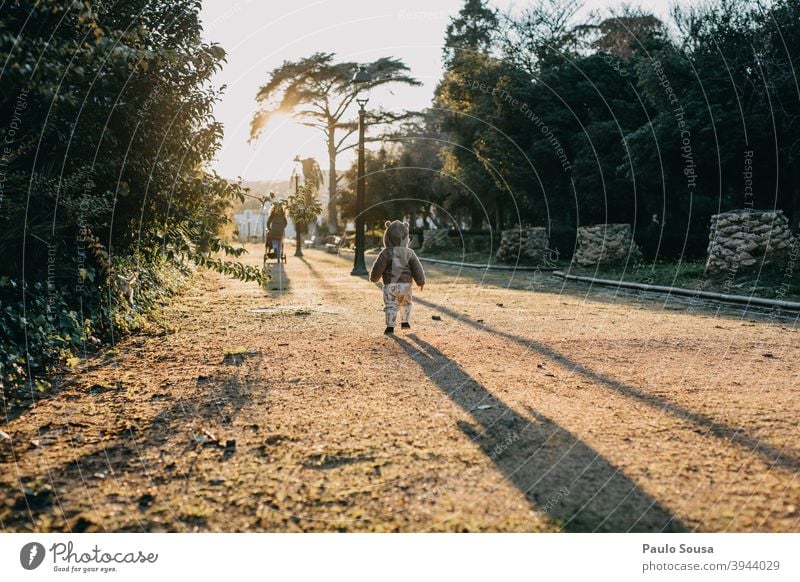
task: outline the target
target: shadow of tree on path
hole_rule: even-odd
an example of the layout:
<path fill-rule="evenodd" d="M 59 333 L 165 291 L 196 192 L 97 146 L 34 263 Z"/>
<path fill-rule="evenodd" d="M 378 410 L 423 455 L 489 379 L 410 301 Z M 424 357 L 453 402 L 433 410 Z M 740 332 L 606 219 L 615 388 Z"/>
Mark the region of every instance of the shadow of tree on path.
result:
<path fill-rule="evenodd" d="M 236 450 L 225 447 L 225 440 L 203 444 L 193 441 L 191 427 L 197 435 L 202 427 L 212 427 L 214 435 L 233 434 L 232 421 L 244 407 L 251 403 L 255 389 L 240 373 L 238 364 L 223 364 L 216 374 L 197 377 L 194 390 L 176 398 L 156 393 L 150 399 L 157 409 L 148 414 L 126 415 L 124 403 L 113 404 L 117 410 L 110 411 L 107 415 L 124 420 L 110 439 L 100 438 L 107 430 L 105 421 L 94 426 L 95 434 L 79 433 L 98 444 L 54 467 L 14 475 L 16 483 L 0 481 L 0 500 L 4 495 L 16 501 L 0 512 L 0 522 L 6 531 L 36 530 L 39 514 L 48 514 L 55 527 L 49 531 L 120 531 L 147 532 L 154 528 L 147 513 L 160 487 L 176 480 L 183 481 L 182 492 L 185 498 L 204 477 L 195 473 L 197 458 L 215 459 L 221 463 L 227 461 Z M 127 507 L 128 520 L 125 526 L 109 529 L 103 524 L 83 517 L 97 509 L 98 474 L 105 474 L 108 478 L 125 480 L 127 475 L 145 476 L 141 485 L 155 492 L 137 496 L 132 488 L 114 501 Z M 206 527 L 205 520 L 180 514 L 180 509 L 169 508 L 172 520 L 171 531 L 191 530 L 192 526 Z M 168 406 L 158 409 L 158 402 L 171 402 Z M 74 435 L 63 435 L 71 440 Z"/>

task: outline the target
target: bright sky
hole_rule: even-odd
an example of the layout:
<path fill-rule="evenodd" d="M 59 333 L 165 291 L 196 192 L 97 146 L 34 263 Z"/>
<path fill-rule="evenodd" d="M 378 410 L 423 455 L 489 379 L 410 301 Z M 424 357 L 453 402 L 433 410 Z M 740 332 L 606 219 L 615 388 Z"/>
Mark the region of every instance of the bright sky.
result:
<path fill-rule="evenodd" d="M 215 164 L 216 171 L 228 178 L 242 177 L 247 180 L 287 179 L 292 172 L 294 155 L 315 157 L 323 168 L 329 166 L 322 136 L 318 131 L 299 125 L 289 118 L 272 121 L 256 144 L 248 144 L 249 124 L 256 106 L 255 97 L 258 88 L 265 83 L 271 70 L 281 65 L 284 60 L 296 60 L 318 51 L 336 53 L 340 60 L 366 62 L 384 56 L 400 57 L 424 85 L 414 88 L 400 87 L 373 92 L 369 106 L 378 105 L 388 109 L 421 109 L 428 106 L 442 71 L 441 55 L 445 29 L 451 16 L 457 13 L 463 4 L 462 0 L 296 0 L 289 2 L 277 2 L 265 0 L 203 0 L 202 18 L 207 40 L 219 43 L 227 52 L 227 64 L 214 81 L 219 85 L 227 85 L 226 93 L 215 109 L 216 118 L 225 125 L 225 139 Z M 645 5 L 659 16 L 665 17 L 673 0 L 649 0 Z M 601 10 L 621 3 L 616 0 L 587 0 L 583 10 Z M 490 4 L 503 8 L 524 6 L 526 1 L 494 0 Z M 339 168 L 348 166 L 352 157 L 341 156 L 338 163 Z"/>

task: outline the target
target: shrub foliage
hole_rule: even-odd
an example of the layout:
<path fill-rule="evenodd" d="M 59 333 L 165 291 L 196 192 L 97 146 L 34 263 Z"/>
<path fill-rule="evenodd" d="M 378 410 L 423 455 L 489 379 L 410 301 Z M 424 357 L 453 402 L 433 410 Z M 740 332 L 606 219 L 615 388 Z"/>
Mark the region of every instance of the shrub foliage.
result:
<path fill-rule="evenodd" d="M 2 144 L 0 163 L 0 303 L 0 379 L 6 399 L 19 397 L 18 386 L 36 389 L 54 364 L 70 361 L 75 353 L 107 338 L 112 333 L 142 326 L 144 314 L 175 289 L 193 265 L 202 265 L 245 279 L 260 280 L 261 273 L 234 260 L 244 251 L 230 246 L 219 237 L 230 201 L 243 198 L 244 189 L 206 169 L 221 142 L 222 126 L 213 119 L 212 108 L 219 94 L 209 80 L 225 59 L 223 48 L 202 41 L 198 0 L 128 0 L 124 2 L 43 0 L 20 0 L 4 3 L 0 29 L 0 129 Z"/>

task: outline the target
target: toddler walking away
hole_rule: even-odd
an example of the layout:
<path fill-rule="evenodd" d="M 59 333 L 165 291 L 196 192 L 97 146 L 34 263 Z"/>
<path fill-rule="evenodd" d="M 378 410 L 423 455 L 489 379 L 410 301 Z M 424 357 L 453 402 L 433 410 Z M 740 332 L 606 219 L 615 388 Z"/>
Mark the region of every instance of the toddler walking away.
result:
<path fill-rule="evenodd" d="M 412 282 L 416 282 L 421 291 L 425 284 L 425 274 L 419 259 L 413 250 L 408 247 L 410 241 L 408 224 L 396 220 L 385 222 L 386 230 L 383 237 L 383 248 L 372 267 L 369 281 L 377 283 L 381 278 L 384 284 L 383 292 L 386 320 L 385 334 L 393 334 L 397 315 L 399 310 L 401 319 L 401 327 L 409 330 L 412 301 Z"/>

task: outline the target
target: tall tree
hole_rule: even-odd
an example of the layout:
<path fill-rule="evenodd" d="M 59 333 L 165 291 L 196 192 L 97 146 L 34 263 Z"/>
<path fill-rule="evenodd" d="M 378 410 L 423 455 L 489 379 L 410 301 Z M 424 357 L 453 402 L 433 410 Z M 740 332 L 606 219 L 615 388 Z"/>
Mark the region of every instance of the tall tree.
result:
<path fill-rule="evenodd" d="M 760 101 L 772 111 L 779 111 L 781 115 L 776 115 L 777 140 L 779 144 L 779 167 L 782 171 L 778 172 L 779 190 L 782 195 L 784 207 L 789 213 L 795 232 L 800 228 L 800 82 L 797 67 L 800 60 L 800 3 L 791 1 L 775 2 L 770 10 L 760 10 L 757 17 L 760 32 L 756 46 L 759 54 L 759 73 L 762 77 Z M 765 96 L 768 88 L 771 94 Z"/>
<path fill-rule="evenodd" d="M 444 49 L 445 57 L 450 66 L 461 51 L 487 53 L 492 49 L 494 36 L 497 30 L 498 22 L 497 12 L 487 6 L 485 0 L 466 0 L 464 5 L 458 14 L 452 18 L 446 29 L 446 37 Z"/>
<path fill-rule="evenodd" d="M 460 12 L 451 19 L 446 31 L 444 54 L 446 67 L 444 76 L 435 90 L 434 104 L 441 114 L 441 126 L 451 143 L 441 151 L 444 172 L 452 177 L 454 185 L 448 198 L 453 205 L 469 209 L 471 228 L 478 229 L 487 221 L 501 229 L 502 218 L 500 193 L 493 178 L 476 154 L 476 144 L 488 127 L 488 118 L 493 102 L 492 90 L 496 85 L 500 63 L 491 54 L 496 38 L 498 21 L 496 11 L 488 7 L 484 0 L 466 0 Z M 493 216 L 487 216 L 486 208 L 494 209 Z"/>
<path fill-rule="evenodd" d="M 603 20 L 595 27 L 599 37 L 592 43 L 592 47 L 599 51 L 627 59 L 631 57 L 636 47 L 654 35 L 664 35 L 666 31 L 664 25 L 658 18 L 639 9 L 623 6 L 619 13 Z"/>
<path fill-rule="evenodd" d="M 565 55 L 575 54 L 582 38 L 583 28 L 575 26 L 573 21 L 583 4 L 572 0 L 539 0 L 522 10 L 518 15 L 504 14 L 504 33 L 498 37 L 503 54 L 508 60 L 533 75 L 546 66 L 556 66 L 562 63 Z"/>
<path fill-rule="evenodd" d="M 338 230 L 337 207 L 337 194 L 338 180 L 336 160 L 340 153 L 357 145 L 350 139 L 357 131 L 357 122 L 351 118 L 353 105 L 359 91 L 392 84 L 419 86 L 419 81 L 409 75 L 409 69 L 401 60 L 390 57 L 384 57 L 364 65 L 374 80 L 359 87 L 351 81 L 360 63 L 350 62 L 336 62 L 334 53 L 316 53 L 309 57 L 295 61 L 286 61 L 270 73 L 268 82 L 259 89 L 256 98 L 258 108 L 251 122 L 251 140 L 257 139 L 268 121 L 276 113 L 291 114 L 305 125 L 317 129 L 323 134 L 328 153 L 329 179 L 328 225 L 331 232 Z M 368 123 L 373 126 L 392 122 L 404 116 L 381 110 L 371 110 L 368 115 Z"/>
<path fill-rule="evenodd" d="M 301 243 L 301 235 L 308 233 L 308 226 L 315 222 L 321 210 L 317 211 L 311 220 L 302 220 L 298 222 L 294 219 L 298 216 L 302 218 L 308 214 L 307 209 L 319 204 L 318 195 L 324 181 L 324 175 L 317 161 L 312 157 L 299 160 L 300 166 L 294 170 L 290 181 L 290 189 L 293 188 L 292 184 L 298 184 L 298 191 L 302 189 L 303 197 L 298 196 L 298 192 L 294 192 L 290 197 L 289 214 L 295 224 L 298 247 Z M 300 174 L 302 174 L 303 186 L 299 187 Z"/>

